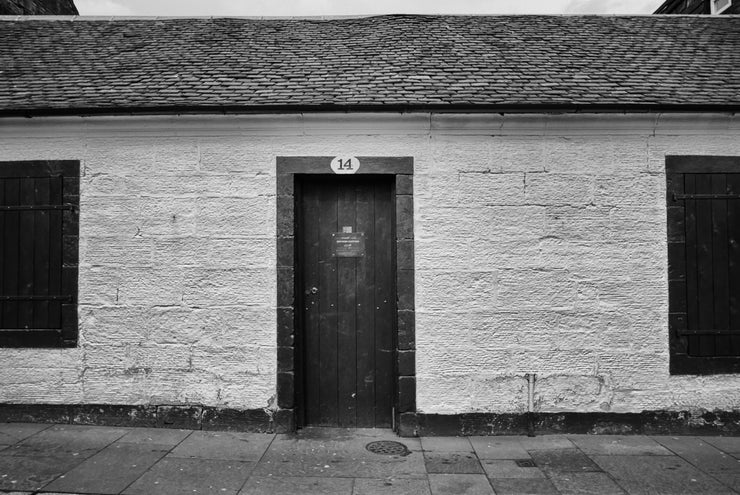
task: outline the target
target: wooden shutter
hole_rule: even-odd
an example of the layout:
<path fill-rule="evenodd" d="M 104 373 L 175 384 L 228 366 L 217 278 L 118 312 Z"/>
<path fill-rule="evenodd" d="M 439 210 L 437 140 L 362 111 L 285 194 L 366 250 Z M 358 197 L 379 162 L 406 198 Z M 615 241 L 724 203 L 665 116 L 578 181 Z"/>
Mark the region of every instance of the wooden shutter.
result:
<path fill-rule="evenodd" d="M 738 309 L 740 292 L 740 174 L 706 173 L 702 174 L 684 174 L 684 195 L 680 197 L 685 200 L 687 327 L 682 333 L 687 336 L 687 355 L 692 356 L 740 356 L 740 316 Z"/>
<path fill-rule="evenodd" d="M 0 346 L 29 347 L 46 347 L 75 345 L 77 336 L 76 299 L 77 285 L 77 221 L 79 170 L 78 162 L 0 162 Z"/>
<path fill-rule="evenodd" d="M 670 330 L 671 334 L 671 372 L 676 373 L 712 373 L 740 371 L 740 158 L 728 157 L 669 157 L 667 164 L 668 204 L 668 229 Z"/>

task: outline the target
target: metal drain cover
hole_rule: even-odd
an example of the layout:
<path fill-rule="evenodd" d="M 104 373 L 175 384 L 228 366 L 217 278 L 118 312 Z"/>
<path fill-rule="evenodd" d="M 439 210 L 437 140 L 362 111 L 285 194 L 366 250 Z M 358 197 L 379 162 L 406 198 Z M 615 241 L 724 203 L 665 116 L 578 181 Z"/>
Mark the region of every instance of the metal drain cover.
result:
<path fill-rule="evenodd" d="M 519 467 L 528 468 L 532 468 L 536 467 L 534 460 L 530 459 L 517 459 L 519 460 L 515 460 L 515 462 Z"/>
<path fill-rule="evenodd" d="M 405 445 L 399 442 L 383 440 L 384 441 L 377 441 L 371 442 L 366 445 L 366 450 L 372 453 L 383 455 L 393 455 L 406 456 L 411 453 Z"/>

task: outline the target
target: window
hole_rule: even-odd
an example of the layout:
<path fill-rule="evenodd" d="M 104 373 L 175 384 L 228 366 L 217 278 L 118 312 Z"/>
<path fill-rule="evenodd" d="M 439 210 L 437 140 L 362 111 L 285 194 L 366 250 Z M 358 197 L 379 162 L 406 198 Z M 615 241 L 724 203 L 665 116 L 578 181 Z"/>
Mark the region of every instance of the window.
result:
<path fill-rule="evenodd" d="M 73 347 L 77 342 L 78 209 L 79 205 L 79 161 L 21 161 L 17 162 L 0 162 L 0 347 Z"/>
<path fill-rule="evenodd" d="M 668 156 L 666 163 L 668 220 L 669 320 L 671 360 L 670 369 L 672 374 L 740 373 L 740 157 L 688 156 Z"/>
<path fill-rule="evenodd" d="M 732 0 L 711 0 L 711 14 L 718 14 L 724 11 L 729 8 L 732 4 Z"/>

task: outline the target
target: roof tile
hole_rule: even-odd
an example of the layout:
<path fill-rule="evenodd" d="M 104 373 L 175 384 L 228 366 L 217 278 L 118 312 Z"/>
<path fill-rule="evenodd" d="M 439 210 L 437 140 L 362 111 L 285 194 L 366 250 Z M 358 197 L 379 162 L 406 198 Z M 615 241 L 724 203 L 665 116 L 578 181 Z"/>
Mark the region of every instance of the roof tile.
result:
<path fill-rule="evenodd" d="M 395 105 L 415 107 L 456 105 L 460 106 L 555 105 L 688 105 L 729 107 L 740 105 L 740 16 L 419 16 L 400 15 L 326 20 L 217 18 L 115 19 L 5 17 L 0 22 L 0 113 L 40 112 L 57 109 L 69 112 L 167 108 L 204 109 L 215 106 L 256 109 L 263 107 L 357 106 L 382 108 Z"/>

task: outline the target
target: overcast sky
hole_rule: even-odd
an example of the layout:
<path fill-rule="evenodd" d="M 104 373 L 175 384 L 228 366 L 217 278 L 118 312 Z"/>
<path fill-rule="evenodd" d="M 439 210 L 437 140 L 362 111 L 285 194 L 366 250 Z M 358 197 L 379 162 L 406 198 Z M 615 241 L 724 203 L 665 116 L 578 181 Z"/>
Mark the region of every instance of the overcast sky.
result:
<path fill-rule="evenodd" d="M 661 4 L 663 0 L 74 0 L 81 15 L 177 16 L 318 16 L 407 13 L 446 14 L 650 14 Z"/>

